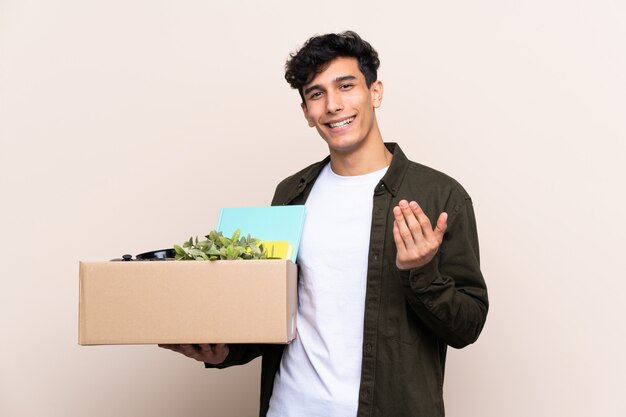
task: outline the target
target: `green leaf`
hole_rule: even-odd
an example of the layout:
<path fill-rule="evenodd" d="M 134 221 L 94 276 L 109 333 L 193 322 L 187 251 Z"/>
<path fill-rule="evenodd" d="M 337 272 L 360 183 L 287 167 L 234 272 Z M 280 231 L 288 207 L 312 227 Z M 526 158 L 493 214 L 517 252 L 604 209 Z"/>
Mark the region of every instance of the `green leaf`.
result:
<path fill-rule="evenodd" d="M 212 241 L 217 241 L 222 234 L 220 231 L 218 234 L 218 232 L 214 230 L 209 233 L 208 238 Z"/>
<path fill-rule="evenodd" d="M 180 260 L 206 260 L 229 259 L 267 259 L 267 249 L 261 244 L 261 240 L 250 235 L 242 236 L 240 229 L 236 229 L 231 238 L 224 237 L 222 232 L 218 232 L 215 230 L 210 231 L 204 240 L 200 240 L 196 235 L 195 239 L 191 237 L 183 243 L 182 247 L 178 245 L 173 245 L 176 253 L 175 259 Z"/>
<path fill-rule="evenodd" d="M 188 251 L 189 254 L 195 257 L 202 257 L 206 254 L 200 250 L 195 248 L 190 248 Z"/>

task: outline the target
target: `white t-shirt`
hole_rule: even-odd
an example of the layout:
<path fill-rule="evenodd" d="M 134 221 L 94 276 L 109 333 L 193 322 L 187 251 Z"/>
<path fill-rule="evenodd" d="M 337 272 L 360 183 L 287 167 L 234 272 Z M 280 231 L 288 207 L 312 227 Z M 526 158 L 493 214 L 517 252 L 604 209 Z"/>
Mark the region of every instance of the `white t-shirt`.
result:
<path fill-rule="evenodd" d="M 268 417 L 355 417 L 357 410 L 361 371 L 364 311 L 367 275 L 367 268 L 374 190 L 388 168 L 367 174 L 356 176 L 340 176 L 334 173 L 329 164 L 324 167 L 314 185 L 306 202 L 306 215 L 297 262 L 299 266 L 297 336 L 285 350 L 274 383 Z"/>

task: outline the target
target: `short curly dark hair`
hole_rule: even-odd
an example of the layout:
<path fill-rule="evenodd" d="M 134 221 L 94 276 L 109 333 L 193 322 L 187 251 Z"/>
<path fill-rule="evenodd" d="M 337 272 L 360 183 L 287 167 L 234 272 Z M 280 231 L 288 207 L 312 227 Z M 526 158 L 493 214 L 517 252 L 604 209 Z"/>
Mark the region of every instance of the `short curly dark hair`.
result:
<path fill-rule="evenodd" d="M 325 69 L 332 60 L 338 57 L 353 57 L 357 59 L 359 68 L 365 78 L 368 88 L 377 80 L 377 73 L 380 63 L 376 50 L 356 33 L 351 30 L 336 34 L 334 33 L 310 37 L 297 52 L 291 54 L 285 65 L 285 78 L 291 87 L 298 90 L 304 103 L 303 86 L 309 83 L 314 77 Z"/>

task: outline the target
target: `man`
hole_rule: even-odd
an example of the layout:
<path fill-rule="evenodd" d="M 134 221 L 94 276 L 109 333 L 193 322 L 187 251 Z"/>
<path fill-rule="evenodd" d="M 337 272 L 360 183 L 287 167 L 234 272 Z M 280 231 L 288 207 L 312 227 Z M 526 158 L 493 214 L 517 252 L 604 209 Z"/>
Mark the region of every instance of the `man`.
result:
<path fill-rule="evenodd" d="M 487 290 L 479 267 L 478 241 L 471 198 L 458 183 L 446 175 L 408 160 L 396 144 L 384 144 L 374 110 L 382 104 L 383 85 L 377 78 L 378 53 L 354 32 L 312 37 L 286 64 L 286 79 L 301 95 L 303 112 L 309 126 L 315 127 L 329 147 L 329 157 L 283 180 L 277 188 L 272 205 L 306 204 L 307 212 L 298 260 L 299 270 L 298 337 L 289 345 L 176 345 L 169 348 L 206 363 L 207 367 L 224 368 L 262 357 L 261 405 L 260 416 L 278 417 L 409 416 L 435 417 L 444 415 L 442 392 L 447 344 L 459 349 L 475 341 L 483 328 L 488 308 Z"/>

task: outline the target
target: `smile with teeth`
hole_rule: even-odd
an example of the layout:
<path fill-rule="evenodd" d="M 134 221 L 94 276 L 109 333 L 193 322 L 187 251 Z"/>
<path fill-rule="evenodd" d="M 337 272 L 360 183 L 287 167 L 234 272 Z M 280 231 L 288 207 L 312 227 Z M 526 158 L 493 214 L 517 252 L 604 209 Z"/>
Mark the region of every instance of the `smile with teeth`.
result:
<path fill-rule="evenodd" d="M 328 123 L 328 125 L 332 128 L 336 128 L 343 127 L 351 123 L 355 118 L 353 115 L 352 117 L 350 117 L 341 121 L 332 123 Z"/>

